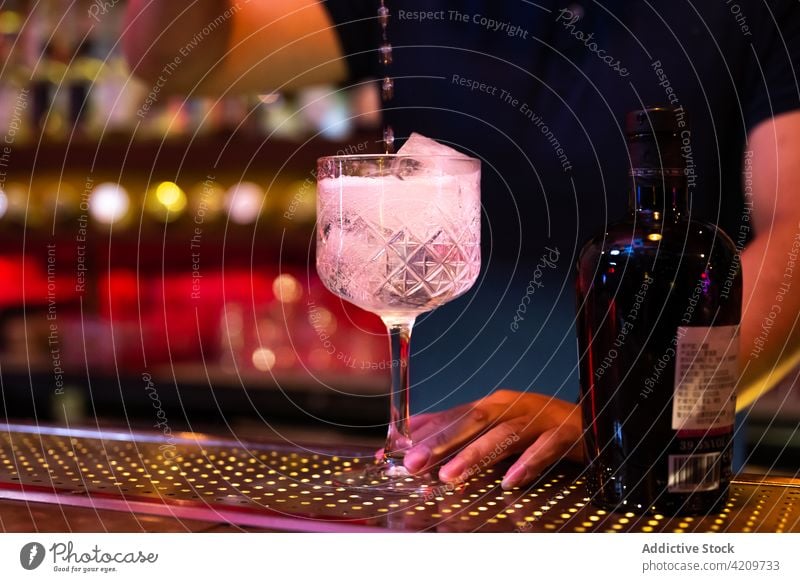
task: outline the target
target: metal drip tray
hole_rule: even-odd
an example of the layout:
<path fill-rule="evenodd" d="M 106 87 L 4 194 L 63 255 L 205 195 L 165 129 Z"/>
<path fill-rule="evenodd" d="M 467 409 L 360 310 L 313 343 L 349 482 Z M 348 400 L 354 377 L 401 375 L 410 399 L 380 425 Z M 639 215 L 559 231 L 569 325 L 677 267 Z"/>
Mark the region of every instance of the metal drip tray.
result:
<path fill-rule="evenodd" d="M 529 488 L 504 492 L 500 487 L 500 473 L 489 470 L 473 478 L 459 491 L 442 488 L 433 496 L 413 493 L 402 496 L 353 492 L 333 485 L 330 476 L 343 469 L 372 461 L 370 452 L 316 447 L 301 448 L 220 440 L 202 434 L 184 433 L 166 442 L 162 435 L 63 429 L 0 424 L 0 498 L 211 521 L 273 530 L 300 531 L 581 532 L 712 532 L 800 532 L 800 481 L 789 479 L 774 483 L 742 477 L 732 485 L 729 503 L 718 516 L 671 518 L 607 512 L 591 506 L 577 467 L 556 467 Z"/>

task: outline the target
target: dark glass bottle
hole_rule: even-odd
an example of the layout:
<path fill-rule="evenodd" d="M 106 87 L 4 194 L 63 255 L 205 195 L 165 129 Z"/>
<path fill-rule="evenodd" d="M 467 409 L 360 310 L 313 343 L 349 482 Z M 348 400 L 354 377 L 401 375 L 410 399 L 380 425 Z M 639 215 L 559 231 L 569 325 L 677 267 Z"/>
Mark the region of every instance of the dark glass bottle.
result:
<path fill-rule="evenodd" d="M 726 500 L 731 467 L 742 281 L 739 257 L 732 240 L 714 225 L 692 219 L 689 200 L 694 184 L 694 173 L 685 169 L 692 142 L 682 110 L 653 108 L 629 113 L 625 121 L 631 164 L 631 187 L 628 215 L 585 244 L 577 263 L 577 312 L 580 360 L 581 401 L 588 467 L 587 484 L 594 503 L 605 508 L 673 515 L 707 513 L 720 509 Z"/>

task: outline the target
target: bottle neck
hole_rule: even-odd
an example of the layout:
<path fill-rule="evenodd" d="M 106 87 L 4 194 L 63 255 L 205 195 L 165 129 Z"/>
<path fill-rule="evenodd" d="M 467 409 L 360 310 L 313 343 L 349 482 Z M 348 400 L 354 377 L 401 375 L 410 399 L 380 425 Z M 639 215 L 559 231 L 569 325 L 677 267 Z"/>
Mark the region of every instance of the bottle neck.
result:
<path fill-rule="evenodd" d="M 687 179 L 684 172 L 685 164 L 681 149 L 682 143 L 677 134 L 673 132 L 661 132 L 657 133 L 643 133 L 628 136 L 628 146 L 631 164 L 631 191 L 629 199 L 629 210 L 642 218 L 650 217 L 657 220 L 661 218 L 675 220 L 688 213 L 688 194 Z"/>
<path fill-rule="evenodd" d="M 682 170 L 678 169 L 671 169 L 657 170 L 636 168 L 631 173 L 631 189 L 629 197 L 629 211 L 644 218 L 658 219 L 662 218 L 675 220 L 688 215 L 688 194 L 687 179 Z"/>

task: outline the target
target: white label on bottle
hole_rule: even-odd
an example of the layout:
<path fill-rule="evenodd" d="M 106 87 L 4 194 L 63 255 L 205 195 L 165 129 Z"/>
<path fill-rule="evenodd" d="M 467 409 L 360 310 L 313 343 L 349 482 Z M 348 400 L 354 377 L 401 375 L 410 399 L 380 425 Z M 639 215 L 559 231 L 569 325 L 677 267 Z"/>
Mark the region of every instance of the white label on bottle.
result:
<path fill-rule="evenodd" d="M 674 396 L 672 415 L 672 430 L 706 430 L 733 426 L 735 413 L 735 389 L 738 373 L 737 359 L 739 344 L 739 326 L 730 325 L 711 327 L 679 327 L 677 331 Z"/>

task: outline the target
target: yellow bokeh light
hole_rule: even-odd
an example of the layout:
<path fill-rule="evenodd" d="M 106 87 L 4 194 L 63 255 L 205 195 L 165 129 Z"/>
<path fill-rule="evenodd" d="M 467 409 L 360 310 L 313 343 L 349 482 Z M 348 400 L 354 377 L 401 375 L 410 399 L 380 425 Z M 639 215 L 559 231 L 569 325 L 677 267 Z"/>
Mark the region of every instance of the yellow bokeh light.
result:
<path fill-rule="evenodd" d="M 650 234 L 647 236 L 648 240 L 656 242 L 661 240 L 662 239 L 662 235 L 657 233 L 652 233 L 654 234 Z"/>
<path fill-rule="evenodd" d="M 283 274 L 275 278 L 273 285 L 273 291 L 278 301 L 286 303 L 291 303 L 300 299 L 303 291 L 300 283 L 294 276 L 287 274 Z"/>
<path fill-rule="evenodd" d="M 0 34 L 10 35 L 17 34 L 21 28 L 23 20 L 20 13 L 10 10 L 5 10 L 0 13 Z"/>
<path fill-rule="evenodd" d="M 156 188 L 156 197 L 159 202 L 171 212 L 179 212 L 187 205 L 187 199 L 185 194 L 179 186 L 173 182 L 166 181 L 159 184 Z"/>

